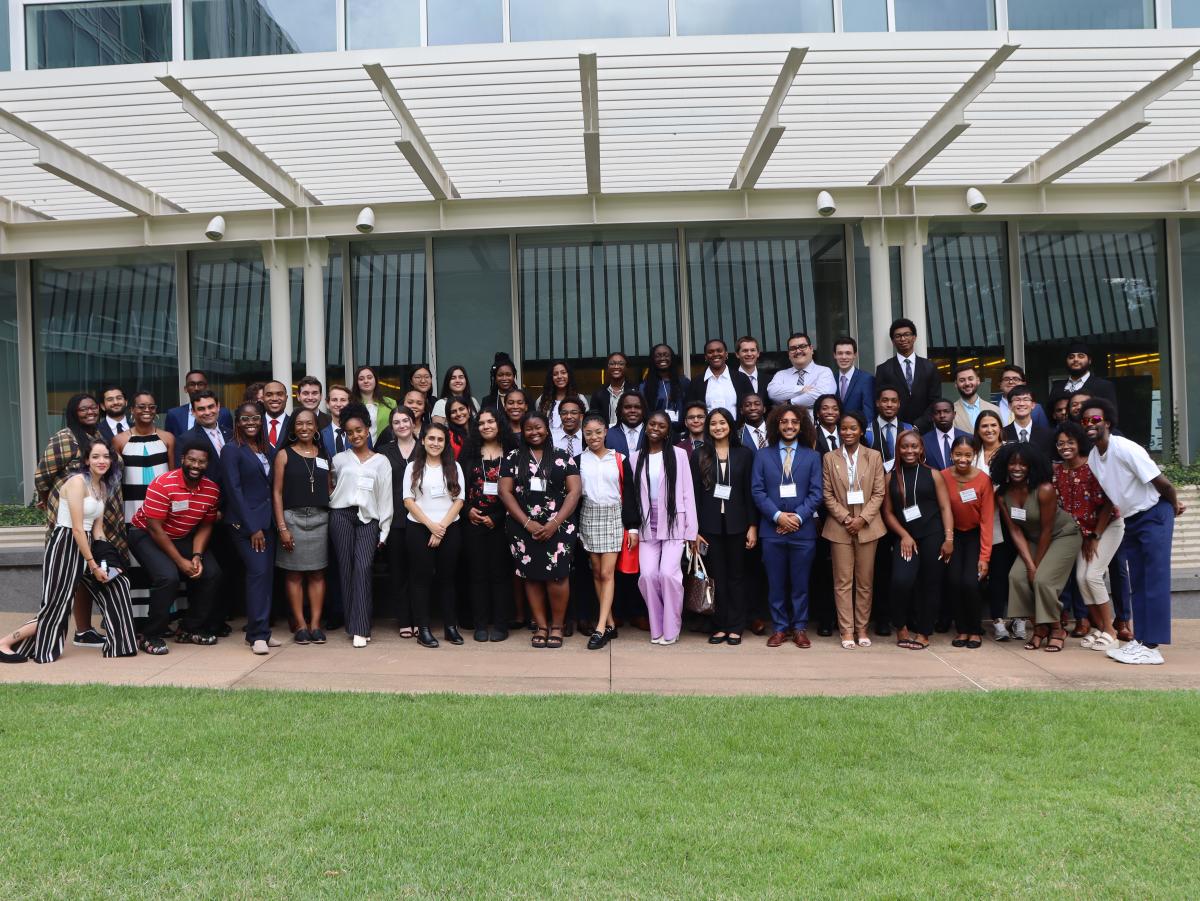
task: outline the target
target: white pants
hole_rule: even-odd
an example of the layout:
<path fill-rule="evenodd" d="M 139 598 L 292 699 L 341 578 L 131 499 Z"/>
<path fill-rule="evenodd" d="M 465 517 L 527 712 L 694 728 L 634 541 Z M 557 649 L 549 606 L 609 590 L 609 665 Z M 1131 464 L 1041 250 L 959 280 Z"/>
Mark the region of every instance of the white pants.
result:
<path fill-rule="evenodd" d="M 1097 606 L 1109 603 L 1110 597 L 1104 578 L 1110 563 L 1121 545 L 1125 529 L 1123 518 L 1114 518 L 1105 529 L 1098 542 L 1095 555 L 1090 561 L 1086 560 L 1082 549 L 1076 560 L 1075 570 L 1078 586 L 1086 605 Z"/>

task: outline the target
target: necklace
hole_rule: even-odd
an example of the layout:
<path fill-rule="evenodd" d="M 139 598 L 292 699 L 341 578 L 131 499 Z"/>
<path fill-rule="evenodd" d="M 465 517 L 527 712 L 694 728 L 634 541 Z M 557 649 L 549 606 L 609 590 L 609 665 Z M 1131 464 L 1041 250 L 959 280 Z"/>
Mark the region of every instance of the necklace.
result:
<path fill-rule="evenodd" d="M 316 452 L 314 447 L 313 455 L 311 458 L 297 448 L 293 447 L 292 449 L 301 460 L 308 475 L 308 479 L 310 486 L 310 494 L 315 494 L 315 464 Z"/>

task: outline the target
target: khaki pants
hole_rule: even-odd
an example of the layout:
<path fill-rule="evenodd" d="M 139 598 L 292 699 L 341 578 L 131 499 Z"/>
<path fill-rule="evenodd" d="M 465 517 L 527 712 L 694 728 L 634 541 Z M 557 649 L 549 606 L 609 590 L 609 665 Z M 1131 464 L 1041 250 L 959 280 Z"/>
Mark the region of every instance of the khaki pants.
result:
<path fill-rule="evenodd" d="M 877 540 L 867 542 L 830 543 L 832 562 L 835 604 L 837 611 L 839 631 L 843 639 L 850 639 L 867 632 L 872 606 L 872 592 Z"/>

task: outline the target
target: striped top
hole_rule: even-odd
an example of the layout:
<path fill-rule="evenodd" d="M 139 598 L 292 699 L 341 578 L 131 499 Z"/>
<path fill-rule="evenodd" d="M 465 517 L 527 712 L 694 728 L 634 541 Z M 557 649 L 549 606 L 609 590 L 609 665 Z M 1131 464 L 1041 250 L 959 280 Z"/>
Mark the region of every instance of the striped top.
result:
<path fill-rule="evenodd" d="M 122 453 L 123 472 L 122 477 L 125 521 L 130 523 L 145 500 L 147 488 L 156 478 L 169 470 L 169 460 L 165 443 L 157 434 L 143 435 L 131 433 Z"/>
<path fill-rule="evenodd" d="M 221 493 L 215 482 L 203 476 L 194 491 L 188 488 L 184 475 L 184 470 L 180 468 L 156 477 L 147 488 L 143 505 L 136 513 L 130 525 L 145 530 L 149 519 L 162 521 L 167 535 L 173 539 L 186 537 L 202 522 L 215 522 Z"/>

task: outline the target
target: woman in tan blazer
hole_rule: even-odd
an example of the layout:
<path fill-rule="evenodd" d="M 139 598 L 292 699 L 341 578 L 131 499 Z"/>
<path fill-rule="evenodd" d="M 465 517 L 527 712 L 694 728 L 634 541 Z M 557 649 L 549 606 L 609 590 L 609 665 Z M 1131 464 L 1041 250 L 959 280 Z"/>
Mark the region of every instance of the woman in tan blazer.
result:
<path fill-rule="evenodd" d="M 838 451 L 825 454 L 823 460 L 823 487 L 824 503 L 830 515 L 826 518 L 822 534 L 831 546 L 835 600 L 843 648 L 866 647 L 872 645 L 867 635 L 872 603 L 872 591 L 877 541 L 887 533 L 881 510 L 885 494 L 885 474 L 882 454 L 861 444 L 866 428 L 865 418 L 857 411 L 847 411 L 839 419 L 839 435 L 843 446 Z"/>

